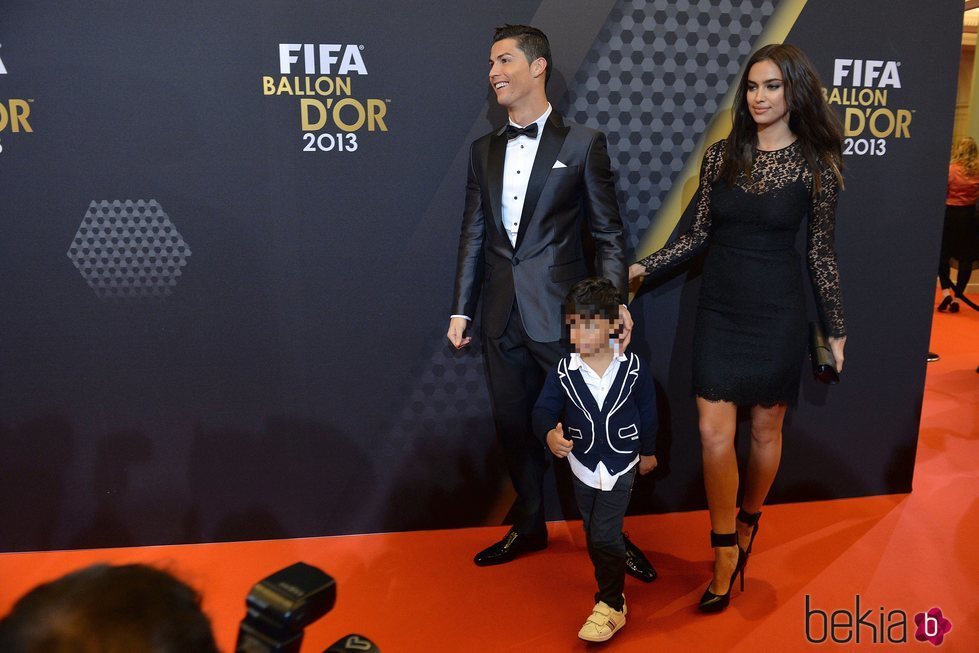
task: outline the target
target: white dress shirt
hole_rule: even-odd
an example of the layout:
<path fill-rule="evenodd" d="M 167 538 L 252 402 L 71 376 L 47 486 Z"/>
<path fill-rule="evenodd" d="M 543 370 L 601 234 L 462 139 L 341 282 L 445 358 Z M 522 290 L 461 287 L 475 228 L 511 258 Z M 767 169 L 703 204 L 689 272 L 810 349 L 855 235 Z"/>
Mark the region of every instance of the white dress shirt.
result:
<path fill-rule="evenodd" d="M 619 354 L 614 357 L 603 375 L 599 376 L 577 353 L 573 353 L 568 367 L 569 371 L 579 370 L 585 383 L 599 407 L 602 408 L 610 388 L 618 372 L 620 363 L 626 360 L 626 356 Z M 639 460 L 639 455 L 625 468 L 617 474 L 611 475 L 604 463 L 599 462 L 594 472 L 590 470 L 576 459 L 573 450 L 568 457 L 569 462 L 572 472 L 581 482 L 590 487 L 606 491 L 611 490 L 619 477 L 633 468 Z"/>
<path fill-rule="evenodd" d="M 546 110 L 535 122 L 538 128 L 537 139 L 522 134 L 507 141 L 502 188 L 502 224 L 509 238 L 511 245 L 515 247 L 530 175 L 536 156 L 546 120 L 553 110 L 549 102 Z M 518 125 L 511 120 L 510 124 L 522 129 L 523 125 Z"/>

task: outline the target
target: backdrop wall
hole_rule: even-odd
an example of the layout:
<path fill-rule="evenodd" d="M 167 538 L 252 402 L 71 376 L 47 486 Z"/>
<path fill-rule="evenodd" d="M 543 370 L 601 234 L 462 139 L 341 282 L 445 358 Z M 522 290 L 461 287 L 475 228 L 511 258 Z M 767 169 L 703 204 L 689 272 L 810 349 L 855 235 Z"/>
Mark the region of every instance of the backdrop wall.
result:
<path fill-rule="evenodd" d="M 954 104 L 961 6 L 949 3 L 748 0 L 431 3 L 364 1 L 266 3 L 105 3 L 82 7 L 12 0 L 0 7 L 0 513 L 0 551 L 306 536 L 500 523 L 508 505 L 507 480 L 494 442 L 478 344 L 460 355 L 445 343 L 469 143 L 505 119 L 489 94 L 485 65 L 493 27 L 508 21 L 536 23 L 551 36 L 557 68 L 548 91 L 558 111 L 607 132 L 631 248 L 649 248 L 643 234 L 677 228 L 678 211 L 661 210 L 672 184 L 681 183 L 730 84 L 771 20 L 784 21 L 787 39 L 811 53 L 842 115 L 850 102 L 866 124 L 853 117 L 847 180 L 839 212 L 838 247 L 850 338 L 845 384 L 827 391 L 808 382 L 786 428 L 785 462 L 772 498 L 790 501 L 910 490 Z M 665 511 L 703 507 L 694 406 L 689 394 L 690 330 L 698 280 L 693 268 L 639 294 L 636 347 L 648 357 L 660 384 L 666 466 L 636 488 L 634 511 Z M 556 493 L 550 493 L 549 516 L 563 516 Z"/>

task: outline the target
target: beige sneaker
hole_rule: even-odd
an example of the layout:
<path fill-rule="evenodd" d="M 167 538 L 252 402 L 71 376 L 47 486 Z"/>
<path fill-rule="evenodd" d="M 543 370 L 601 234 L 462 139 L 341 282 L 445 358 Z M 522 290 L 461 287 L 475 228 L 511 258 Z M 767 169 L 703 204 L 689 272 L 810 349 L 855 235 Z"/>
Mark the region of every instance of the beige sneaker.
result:
<path fill-rule="evenodd" d="M 626 619 L 627 607 L 624 602 L 622 611 L 616 611 L 603 601 L 599 601 L 595 606 L 591 615 L 579 631 L 578 636 L 582 640 L 594 642 L 601 642 L 606 641 L 625 625 Z"/>

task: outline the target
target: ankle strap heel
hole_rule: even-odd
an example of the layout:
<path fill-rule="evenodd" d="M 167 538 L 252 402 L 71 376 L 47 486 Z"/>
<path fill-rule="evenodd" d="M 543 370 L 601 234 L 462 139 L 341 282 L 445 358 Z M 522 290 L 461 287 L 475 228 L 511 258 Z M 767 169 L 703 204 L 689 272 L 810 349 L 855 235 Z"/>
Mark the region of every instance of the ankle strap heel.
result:
<path fill-rule="evenodd" d="M 719 534 L 712 531 L 710 534 L 711 548 L 735 546 L 738 544 L 737 537 L 737 532 Z"/>
<path fill-rule="evenodd" d="M 755 513 L 749 513 L 740 508 L 736 519 L 737 520 L 751 527 L 751 535 L 747 546 L 745 550 L 746 556 L 751 553 L 752 547 L 759 528 L 758 523 L 762 514 L 760 511 Z"/>
<path fill-rule="evenodd" d="M 699 609 L 706 613 L 714 613 L 722 611 L 728 606 L 735 579 L 741 574 L 741 589 L 744 590 L 744 582 L 743 571 L 747 558 L 744 550 L 739 546 L 737 532 L 727 533 L 718 533 L 711 531 L 710 538 L 712 548 L 736 546 L 739 554 L 732 574 L 729 580 L 727 591 L 722 594 L 716 594 L 710 591 L 710 585 L 705 591 L 699 603 Z"/>

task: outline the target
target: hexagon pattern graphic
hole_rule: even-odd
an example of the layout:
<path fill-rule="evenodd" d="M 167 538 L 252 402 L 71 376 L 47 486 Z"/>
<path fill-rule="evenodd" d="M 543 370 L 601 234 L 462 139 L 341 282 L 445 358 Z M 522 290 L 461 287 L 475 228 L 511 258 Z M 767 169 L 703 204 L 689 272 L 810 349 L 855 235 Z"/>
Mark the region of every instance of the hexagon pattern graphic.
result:
<path fill-rule="evenodd" d="M 70 246 L 67 254 L 88 284 L 101 299 L 135 299 L 167 296 L 171 294 L 192 251 L 157 200 L 105 200 L 91 202 Z"/>
<path fill-rule="evenodd" d="M 715 113 L 777 3 L 773 0 L 618 0 L 574 78 L 569 81 L 569 118 L 607 133 L 610 155 L 618 176 L 618 193 L 631 251 L 649 226 L 672 182 Z M 456 352 L 447 344 L 441 324 L 433 336 L 432 358 L 419 366 L 414 387 L 385 445 L 409 453 L 419 440 L 477 436 L 488 437 L 493 431 L 482 358 L 477 351 Z"/>
<path fill-rule="evenodd" d="M 618 174 L 618 194 L 628 232 L 627 246 L 634 250 L 643 233 L 649 228 L 665 194 L 708 125 L 760 33 L 777 4 L 774 0 L 628 0 L 617 3 L 569 88 L 571 120 L 600 129 L 607 134 L 610 156 Z"/>

